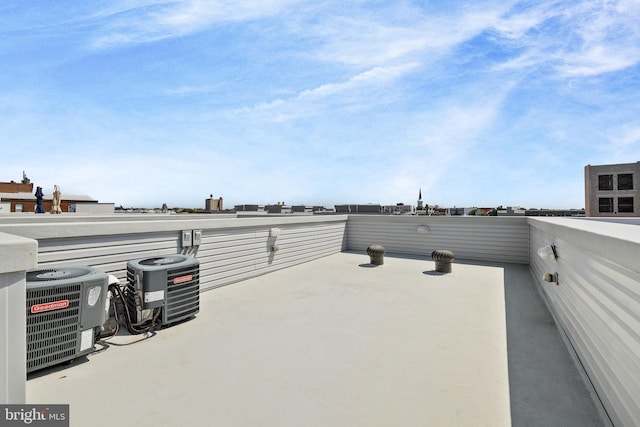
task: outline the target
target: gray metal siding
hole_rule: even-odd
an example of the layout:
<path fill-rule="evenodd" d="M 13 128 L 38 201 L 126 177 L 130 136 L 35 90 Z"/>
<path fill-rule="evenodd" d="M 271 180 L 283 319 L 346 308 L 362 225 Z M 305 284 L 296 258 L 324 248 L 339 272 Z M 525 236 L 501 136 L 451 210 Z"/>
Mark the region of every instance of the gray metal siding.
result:
<path fill-rule="evenodd" d="M 349 215 L 347 241 L 347 249 L 363 251 L 371 244 L 382 244 L 388 253 L 395 253 L 425 256 L 430 258 L 431 252 L 436 249 L 445 249 L 453 251 L 457 259 L 520 263 L 527 264 L 529 260 L 528 240 L 529 236 L 526 218 L 522 217 L 444 217 Z M 418 226 L 427 226 L 428 230 L 425 234 L 417 231 Z"/>
<path fill-rule="evenodd" d="M 565 229 L 562 238 L 536 227 L 536 223 L 532 221 L 530 244 L 531 258 L 530 269 L 547 303 L 574 350 L 612 422 L 616 426 L 640 426 L 640 275 L 637 262 L 633 265 L 622 265 L 617 262 L 615 250 L 607 257 L 583 249 L 581 243 L 584 238 L 582 231 L 576 231 L 574 236 Z M 558 254 L 557 260 L 545 260 L 536 255 L 538 248 L 552 244 L 556 246 Z M 558 285 L 542 281 L 544 272 L 558 273 Z M 610 246 L 605 241 L 601 246 Z M 599 236 L 591 236 L 592 240 Z"/>
<path fill-rule="evenodd" d="M 161 219 L 117 221 L 92 218 L 90 223 L 80 222 L 75 218 L 63 219 L 63 224 L 40 223 L 35 227 L 23 223 L 0 226 L 15 234 L 24 234 L 38 240 L 38 267 L 44 268 L 56 265 L 88 265 L 114 275 L 124 282 L 126 275 L 126 265 L 128 260 L 179 253 L 195 256 L 200 261 L 200 281 L 202 290 L 210 289 L 339 252 L 345 249 L 346 216 L 327 218 L 300 217 L 245 219 L 217 219 L 210 216 L 206 219 L 177 221 L 174 217 L 167 221 Z M 202 229 L 202 245 L 195 247 L 181 248 L 181 230 Z M 277 238 L 269 237 L 269 230 L 275 227 L 282 230 Z M 270 252 L 274 244 L 280 249 L 276 252 Z M 110 234 L 110 229 L 116 229 L 118 233 Z"/>
<path fill-rule="evenodd" d="M 38 262 L 38 268 L 44 268 L 56 265 L 88 265 L 114 275 L 123 281 L 126 277 L 126 264 L 129 260 L 162 255 L 170 255 L 179 252 L 179 232 L 165 232 L 124 235 L 71 237 L 62 239 L 39 239 Z"/>
<path fill-rule="evenodd" d="M 269 237 L 270 226 L 265 228 L 226 230 L 222 232 L 215 230 L 204 230 L 202 245 L 198 248 L 197 257 L 201 263 L 200 277 L 203 288 L 213 288 L 305 262 L 342 251 L 344 246 L 345 221 L 334 223 L 277 226 L 281 231 L 277 238 Z M 271 252 L 272 245 L 279 248 L 277 252 Z"/>

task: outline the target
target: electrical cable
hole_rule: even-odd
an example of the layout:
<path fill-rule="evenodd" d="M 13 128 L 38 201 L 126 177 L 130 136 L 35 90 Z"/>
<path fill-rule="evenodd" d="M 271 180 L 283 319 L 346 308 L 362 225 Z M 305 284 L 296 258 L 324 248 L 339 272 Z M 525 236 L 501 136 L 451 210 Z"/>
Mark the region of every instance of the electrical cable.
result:
<path fill-rule="evenodd" d="M 161 307 L 156 308 L 151 324 L 148 325 L 142 328 L 133 325 L 131 321 L 131 316 L 128 305 L 125 298 L 119 285 L 113 284 L 108 288 L 114 292 L 114 299 L 119 298 L 124 308 L 124 318 L 127 329 L 131 334 L 136 335 L 147 333 L 152 333 L 153 335 L 155 328 L 159 325 L 156 325 L 161 312 Z"/>
<path fill-rule="evenodd" d="M 112 295 L 110 304 L 112 309 L 114 313 L 114 317 L 116 324 L 114 328 L 110 331 L 106 333 L 104 332 L 98 333 L 96 337 L 96 341 L 110 338 L 116 335 L 119 331 L 120 327 L 120 323 L 118 310 L 117 305 L 117 299 L 115 293 L 110 289 L 116 284 L 112 284 L 108 286 L 109 291 L 111 291 Z"/>

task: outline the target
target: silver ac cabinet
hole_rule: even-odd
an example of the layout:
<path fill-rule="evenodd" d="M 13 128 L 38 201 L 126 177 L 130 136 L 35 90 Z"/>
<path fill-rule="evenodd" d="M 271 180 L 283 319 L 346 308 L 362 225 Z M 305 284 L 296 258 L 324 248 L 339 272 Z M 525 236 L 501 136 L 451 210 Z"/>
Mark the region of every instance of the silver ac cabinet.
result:
<path fill-rule="evenodd" d="M 107 291 L 108 275 L 100 270 L 90 267 L 71 267 L 61 266 L 26 271 L 27 361 L 27 372 L 31 372 L 85 355 L 93 351 L 95 337 L 106 321 L 105 304 Z"/>
<path fill-rule="evenodd" d="M 195 258 L 179 254 L 154 257 L 132 260 L 127 263 L 127 283 L 125 287 L 124 296 L 131 318 L 132 323 L 137 326 L 150 323 L 157 309 L 160 308 L 162 312 L 161 322 L 164 327 L 193 317 L 199 310 L 199 261 Z"/>

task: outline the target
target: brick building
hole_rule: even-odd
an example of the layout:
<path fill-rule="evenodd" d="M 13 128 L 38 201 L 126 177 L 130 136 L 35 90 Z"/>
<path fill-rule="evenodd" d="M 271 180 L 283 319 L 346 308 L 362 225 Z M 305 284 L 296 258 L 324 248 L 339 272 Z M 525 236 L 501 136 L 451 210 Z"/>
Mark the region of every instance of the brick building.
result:
<path fill-rule="evenodd" d="M 640 162 L 634 163 L 602 165 L 593 166 L 588 164 L 585 168 L 585 217 L 640 217 Z"/>
<path fill-rule="evenodd" d="M 30 213 L 35 212 L 37 201 L 35 194 L 34 183 L 33 185 L 23 172 L 23 178 L 21 182 L 9 181 L 11 182 L 0 182 L 0 213 L 21 212 Z M 67 195 L 62 192 L 60 204 L 62 212 L 71 212 L 77 203 L 98 203 L 98 201 L 84 195 Z M 42 205 L 45 212 L 50 212 L 53 204 L 53 194 L 44 194 L 42 202 Z"/>

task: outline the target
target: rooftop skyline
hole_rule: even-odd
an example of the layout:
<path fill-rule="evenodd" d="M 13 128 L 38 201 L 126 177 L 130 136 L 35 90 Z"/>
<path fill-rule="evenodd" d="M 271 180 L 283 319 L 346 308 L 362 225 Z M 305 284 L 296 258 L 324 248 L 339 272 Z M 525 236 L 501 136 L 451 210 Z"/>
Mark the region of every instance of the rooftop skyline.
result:
<path fill-rule="evenodd" d="M 0 123 L 2 146 L 0 181 L 20 180 L 24 169 L 32 182 L 50 193 L 57 184 L 65 194 L 87 194 L 101 201 L 126 206 L 202 206 L 209 194 L 224 198 L 225 207 L 243 203 L 327 205 L 346 203 L 415 204 L 421 187 L 424 203 L 446 206 L 516 206 L 554 208 L 584 208 L 584 166 L 640 161 L 640 69 L 640 3 L 636 1 L 442 1 L 358 2 L 271 0 L 233 2 L 224 0 L 27 3 L 11 0 L 0 5 L 0 55 L 4 65 L 0 75 Z"/>

